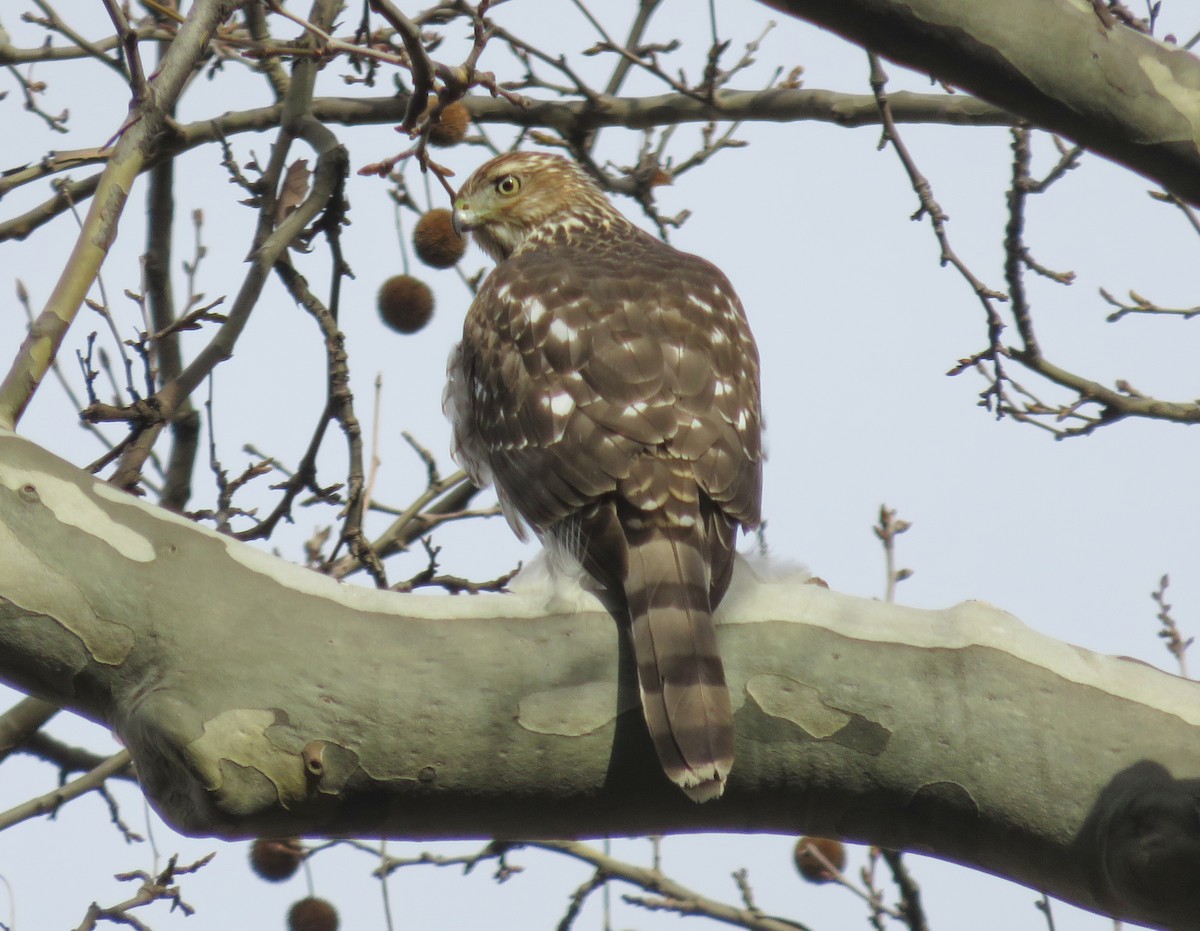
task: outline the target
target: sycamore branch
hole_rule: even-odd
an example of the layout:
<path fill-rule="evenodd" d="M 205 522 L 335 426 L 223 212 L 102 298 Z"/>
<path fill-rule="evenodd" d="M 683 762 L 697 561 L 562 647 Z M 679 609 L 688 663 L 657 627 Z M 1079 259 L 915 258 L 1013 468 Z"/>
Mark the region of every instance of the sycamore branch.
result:
<path fill-rule="evenodd" d="M 760 91 L 727 90 L 717 93 L 715 107 L 678 93 L 640 98 L 602 97 L 595 101 L 530 100 L 530 106 L 521 108 L 505 100 L 479 96 L 466 97 L 463 101 L 475 122 L 553 129 L 569 138 L 613 125 L 639 129 L 718 120 L 735 122 L 812 120 L 850 127 L 879 123 L 879 112 L 871 95 L 840 93 L 828 90 L 783 88 Z M 216 117 L 174 127 L 140 170 L 147 170 L 186 151 L 249 132 L 260 132 L 279 127 L 284 113 L 282 102 L 271 106 L 227 112 Z M 892 95 L 892 113 L 898 122 L 962 125 L 1012 125 L 1014 117 L 993 106 L 963 95 L 898 93 Z M 404 119 L 410 98 L 404 94 L 367 98 L 320 97 L 312 99 L 311 114 L 322 123 L 345 125 L 398 124 Z M 74 204 L 84 202 L 94 194 L 100 174 L 77 180 L 62 180 L 53 196 L 22 214 L 0 222 L 0 240 L 23 239 Z M 100 147 L 58 153 L 0 175 L 0 197 L 19 187 L 69 171 L 107 163 L 109 153 Z"/>
<path fill-rule="evenodd" d="M 962 3 L 943 0 L 763 0 L 768 5 L 832 31 L 891 60 L 964 89 L 1044 129 L 1066 136 L 1152 179 L 1187 202 L 1200 203 L 1200 60 L 1186 50 L 1157 40 L 1097 14 L 1097 5 L 1077 0 L 995 0 L 985 3 Z"/>
<path fill-rule="evenodd" d="M 1195 929 L 1200 891 L 1191 878 L 1200 842 L 1194 809 L 1200 790 L 1200 685 L 1126 659 L 1101 656 L 1036 634 L 1002 612 L 978 602 L 925 612 L 844 596 L 797 579 L 762 582 L 741 573 L 722 612 L 721 649 L 736 707 L 736 763 L 724 799 L 697 807 L 663 779 L 640 716 L 631 659 L 615 626 L 590 595 L 533 591 L 514 596 L 448 597 L 401 595 L 345 585 L 184 521 L 111 488 L 14 434 L 0 434 L 0 679 L 113 727 L 132 755 L 142 786 L 163 816 L 186 832 L 225 836 L 566 837 L 713 830 L 808 833 L 928 852 L 1009 878 L 1126 920 Z"/>

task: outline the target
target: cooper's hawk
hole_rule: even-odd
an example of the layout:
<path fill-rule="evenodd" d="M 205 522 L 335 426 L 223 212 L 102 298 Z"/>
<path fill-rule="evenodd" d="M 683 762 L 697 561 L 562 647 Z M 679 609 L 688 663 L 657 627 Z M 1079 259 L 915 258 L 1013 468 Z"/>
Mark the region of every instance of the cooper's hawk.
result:
<path fill-rule="evenodd" d="M 759 523 L 762 455 L 758 355 L 740 303 L 726 277 L 707 261 L 676 250 L 636 227 L 617 211 L 577 163 L 555 155 L 519 152 L 495 157 L 469 177 L 454 202 L 454 220 L 499 264 L 481 285 L 466 317 L 462 342 L 452 355 L 445 403 L 454 425 L 455 457 L 478 485 L 494 480 L 503 510 L 519 537 L 526 521 L 545 543 L 571 555 L 605 591 L 611 611 L 630 630 L 646 723 L 666 775 L 698 801 L 720 796 L 733 759 L 732 711 L 711 617 L 730 582 L 736 531 Z"/>

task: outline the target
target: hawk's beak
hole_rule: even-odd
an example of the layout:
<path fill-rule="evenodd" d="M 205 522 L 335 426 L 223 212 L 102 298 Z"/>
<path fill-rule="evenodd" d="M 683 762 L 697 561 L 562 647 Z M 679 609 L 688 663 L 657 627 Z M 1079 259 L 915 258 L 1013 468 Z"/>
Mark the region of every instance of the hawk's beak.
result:
<path fill-rule="evenodd" d="M 467 205 L 460 202 L 455 204 L 452 214 L 452 227 L 455 233 L 460 239 L 465 238 L 465 234 L 472 229 L 473 214 Z"/>

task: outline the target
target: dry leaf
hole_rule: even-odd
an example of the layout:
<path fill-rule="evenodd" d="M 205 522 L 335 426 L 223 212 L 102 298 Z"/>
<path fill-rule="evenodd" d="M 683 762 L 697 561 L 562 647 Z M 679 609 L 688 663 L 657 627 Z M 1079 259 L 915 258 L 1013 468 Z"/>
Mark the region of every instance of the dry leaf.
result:
<path fill-rule="evenodd" d="M 310 173 L 306 159 L 298 159 L 289 166 L 277 203 L 276 216 L 276 226 L 283 222 L 303 201 L 308 193 Z"/>

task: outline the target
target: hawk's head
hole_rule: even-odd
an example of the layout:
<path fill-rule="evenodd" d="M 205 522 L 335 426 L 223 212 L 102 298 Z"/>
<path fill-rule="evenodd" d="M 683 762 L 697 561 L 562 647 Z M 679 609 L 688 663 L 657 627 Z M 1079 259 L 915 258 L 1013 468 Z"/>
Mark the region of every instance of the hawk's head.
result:
<path fill-rule="evenodd" d="M 547 240 L 559 233 L 569 236 L 576 232 L 590 231 L 623 219 L 594 182 L 575 162 L 562 156 L 533 152 L 514 152 L 502 155 L 484 164 L 467 179 L 454 200 L 453 222 L 459 234 L 472 231 L 479 246 L 497 262 L 506 259 L 532 237 Z"/>

